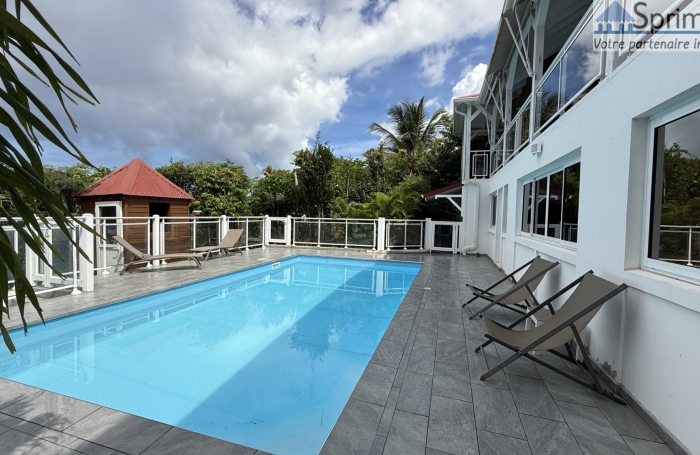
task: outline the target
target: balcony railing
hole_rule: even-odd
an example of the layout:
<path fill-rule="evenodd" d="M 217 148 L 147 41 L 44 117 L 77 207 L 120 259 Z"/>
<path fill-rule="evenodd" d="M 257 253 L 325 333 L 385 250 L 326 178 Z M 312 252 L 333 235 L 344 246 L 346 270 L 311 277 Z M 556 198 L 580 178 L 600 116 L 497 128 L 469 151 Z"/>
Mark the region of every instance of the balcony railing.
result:
<path fill-rule="evenodd" d="M 592 50 L 592 29 L 589 17 L 588 21 L 577 27 L 577 31 L 562 49 L 545 73 L 536 91 L 522 107 L 505 129 L 504 133 L 491 151 L 491 176 L 497 172 L 531 142 L 530 134 L 531 108 L 534 104 L 534 125 L 535 137 L 551 125 L 571 106 L 580 100 L 601 77 L 603 63 L 600 51 Z"/>
<path fill-rule="evenodd" d="M 661 225 L 659 232 L 659 260 L 677 263 L 695 267 L 700 266 L 700 226 L 687 226 Z"/>

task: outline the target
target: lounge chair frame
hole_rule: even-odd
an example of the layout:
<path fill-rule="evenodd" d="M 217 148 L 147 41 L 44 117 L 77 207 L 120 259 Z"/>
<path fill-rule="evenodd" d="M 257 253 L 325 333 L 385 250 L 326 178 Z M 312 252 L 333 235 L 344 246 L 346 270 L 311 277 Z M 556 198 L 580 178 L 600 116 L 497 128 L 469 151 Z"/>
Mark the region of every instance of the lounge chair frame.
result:
<path fill-rule="evenodd" d="M 515 274 L 528 267 L 537 259 L 541 257 L 537 256 L 488 288 L 483 290 L 472 285 L 467 284 L 472 290 L 474 296 L 462 305 L 462 309 L 479 298 L 489 301 L 490 303 L 475 313 L 470 316 L 470 320 L 480 317 L 488 310 L 494 306 L 498 305 L 522 315 L 526 314 L 526 311 L 520 311 L 512 306 L 520 307 L 523 310 L 527 310 L 533 306 L 538 306 L 539 304 L 529 284 L 541 277 L 560 264 L 558 261 L 552 263 L 548 267 L 524 281 L 518 283 L 514 276 Z M 500 302 L 522 288 L 526 289 L 533 303 L 531 304 L 528 299 L 525 299 L 526 304 L 505 305 Z M 514 286 L 509 290 L 504 293 L 497 296 L 490 291 L 508 279 L 512 280 Z"/>
<path fill-rule="evenodd" d="M 229 230 L 223 240 L 219 244 L 214 246 L 200 247 L 189 249 L 190 252 L 197 253 L 205 254 L 204 261 L 207 262 L 212 253 L 217 251 L 222 252 L 227 256 L 229 250 L 238 251 L 242 256 L 243 254 L 241 249 L 235 245 L 242 234 L 244 230 L 240 229 L 234 230 Z M 236 239 L 231 246 L 226 244 L 228 235 L 236 231 L 240 231 Z"/>
<path fill-rule="evenodd" d="M 598 378 L 593 362 L 585 348 L 575 323 L 584 316 L 597 308 L 627 288 L 627 285 L 623 283 L 588 305 L 583 309 L 550 330 L 524 347 L 518 348 L 488 334 L 484 336 L 490 340 L 475 349 L 477 353 L 493 341 L 515 352 L 511 356 L 481 376 L 480 380 L 484 381 L 509 365 L 519 358 L 524 357 L 620 404 L 627 403 L 602 387 Z M 563 354 L 553 349 L 547 351 L 579 367 L 591 377 L 591 382 L 584 381 L 574 376 L 569 372 L 562 371 L 530 353 L 535 348 L 567 327 L 571 329 L 584 361 L 580 362 L 573 355 L 569 342 L 565 343 L 568 355 Z M 589 271 L 542 303 L 533 308 L 517 320 L 512 323 L 507 327 L 495 321 L 490 321 L 503 328 L 512 329 L 519 324 L 545 307 L 549 307 L 553 311 L 551 303 L 559 297 L 580 283 L 586 275 L 594 273 Z"/>
<path fill-rule="evenodd" d="M 154 256 L 140 251 L 120 236 L 116 235 L 112 236 L 123 248 L 133 254 L 136 259 L 128 263 L 116 265 L 124 267 L 120 273 L 122 276 L 131 266 L 148 263 L 155 261 L 171 259 L 183 259 L 194 260 L 197 266 L 201 269 L 201 255 L 190 253 L 177 253 L 165 254 Z"/>

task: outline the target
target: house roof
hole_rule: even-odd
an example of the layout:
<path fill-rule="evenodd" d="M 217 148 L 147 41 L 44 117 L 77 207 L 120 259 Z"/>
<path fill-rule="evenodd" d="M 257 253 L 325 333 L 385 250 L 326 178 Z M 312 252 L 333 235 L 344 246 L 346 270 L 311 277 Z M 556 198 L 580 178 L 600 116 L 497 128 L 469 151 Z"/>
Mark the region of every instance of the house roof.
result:
<path fill-rule="evenodd" d="M 76 193 L 74 197 L 81 197 L 115 195 L 120 195 L 177 199 L 193 200 L 194 198 L 144 162 L 140 158 L 136 158 L 130 162 L 107 175 L 90 186 Z"/>
<path fill-rule="evenodd" d="M 458 182 L 453 184 L 434 190 L 424 194 L 420 197 L 427 201 L 434 199 L 436 196 L 444 194 L 451 195 L 457 195 L 461 193 L 461 188 L 464 185 L 460 182 Z M 459 189 L 460 191 L 455 191 Z"/>
<path fill-rule="evenodd" d="M 469 99 L 478 98 L 480 97 L 480 93 L 476 93 L 472 94 L 458 97 L 454 98 L 456 99 Z"/>

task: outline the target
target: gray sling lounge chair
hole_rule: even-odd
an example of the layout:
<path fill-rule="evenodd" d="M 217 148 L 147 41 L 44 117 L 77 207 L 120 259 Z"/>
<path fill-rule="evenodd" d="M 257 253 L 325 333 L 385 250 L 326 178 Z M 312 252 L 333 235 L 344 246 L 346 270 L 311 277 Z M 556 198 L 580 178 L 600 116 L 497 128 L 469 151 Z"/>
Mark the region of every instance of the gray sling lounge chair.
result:
<path fill-rule="evenodd" d="M 233 229 L 228 231 L 223 240 L 218 245 L 214 246 L 197 247 L 189 250 L 191 252 L 205 254 L 205 263 L 212 253 L 218 251 L 228 255 L 228 250 L 236 250 L 243 255 L 241 249 L 235 246 L 241 236 L 243 231 L 242 229 Z"/>
<path fill-rule="evenodd" d="M 547 261 L 538 256 L 488 288 L 483 290 L 469 284 L 465 285 L 470 289 L 474 296 L 462 305 L 463 308 L 479 298 L 489 301 L 490 303 L 469 317 L 472 320 L 494 306 L 498 305 L 523 315 L 531 305 L 529 300 L 532 299 L 532 306 L 539 305 L 533 293 L 546 274 L 560 263 Z M 509 279 L 514 283 L 510 290 L 497 295 L 491 292 L 495 287 Z M 514 279 L 514 275 L 527 267 L 527 269 L 519 280 Z M 521 302 L 525 302 L 524 306 Z"/>
<path fill-rule="evenodd" d="M 591 270 L 557 293 L 506 327 L 486 317 L 483 319 L 486 331 L 485 337 L 490 340 L 476 349 L 477 353 L 492 341 L 514 351 L 514 354 L 481 376 L 482 382 L 522 356 L 568 378 L 587 388 L 595 391 L 621 404 L 626 403 L 610 392 L 602 388 L 591 360 L 580 337 L 580 333 L 593 318 L 604 303 L 627 288 L 626 284 L 617 285 L 594 275 Z M 573 288 L 576 288 L 559 310 L 553 313 L 549 319 L 532 329 L 521 331 L 513 330 L 513 328 L 532 315 L 541 310 L 547 311 L 545 307 L 551 308 L 551 302 Z M 543 361 L 540 357 L 531 355 L 531 351 L 547 351 L 587 371 L 590 382 L 584 381 Z M 580 362 L 575 359 L 568 343 L 575 339 L 585 362 Z M 562 345 L 566 346 L 569 355 L 565 355 L 554 349 Z"/>
<path fill-rule="evenodd" d="M 154 256 L 142 252 L 133 246 L 121 237 L 117 235 L 112 236 L 124 249 L 128 251 L 134 256 L 134 260 L 128 263 L 125 262 L 123 270 L 119 273 L 122 275 L 128 270 L 128 268 L 134 265 L 147 263 L 151 261 L 173 259 L 183 259 L 194 260 L 199 268 L 201 268 L 201 264 L 200 260 L 203 257 L 199 254 L 185 253 L 177 253 L 165 254 Z"/>

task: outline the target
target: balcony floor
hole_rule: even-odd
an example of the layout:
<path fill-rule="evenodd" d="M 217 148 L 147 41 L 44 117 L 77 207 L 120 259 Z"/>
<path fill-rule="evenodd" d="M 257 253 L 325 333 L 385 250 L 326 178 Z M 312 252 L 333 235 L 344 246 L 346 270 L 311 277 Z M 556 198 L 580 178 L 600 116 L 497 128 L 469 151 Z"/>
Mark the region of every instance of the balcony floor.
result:
<path fill-rule="evenodd" d="M 483 383 L 477 378 L 509 353 L 490 346 L 484 356 L 474 353 L 474 348 L 484 341 L 482 321 L 468 321 L 470 311 L 460 307 L 471 295 L 464 283 L 485 287 L 504 276 L 487 257 L 415 254 L 370 254 L 359 251 L 278 247 L 253 250 L 227 258 L 213 258 L 200 270 L 175 263 L 168 272 L 142 269 L 123 276 L 115 274 L 96 277 L 94 292 L 42 301 L 45 318 L 52 318 L 238 270 L 296 254 L 419 261 L 424 264 L 322 450 L 322 454 L 518 455 L 523 454 L 670 454 L 674 453 L 631 407 L 619 405 L 523 358 Z M 264 454 L 259 451 L 9 381 L 0 378 L 0 454 L 165 454 L 174 453 L 231 454 Z M 501 323 L 510 323 L 509 315 L 500 309 L 488 311 L 488 316 Z M 568 368 L 560 358 L 546 353 L 542 357 L 562 368 Z M 19 326 L 17 307 L 11 307 L 10 326 Z M 39 319 L 29 308 L 29 322 Z"/>

